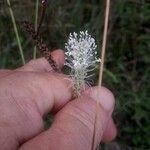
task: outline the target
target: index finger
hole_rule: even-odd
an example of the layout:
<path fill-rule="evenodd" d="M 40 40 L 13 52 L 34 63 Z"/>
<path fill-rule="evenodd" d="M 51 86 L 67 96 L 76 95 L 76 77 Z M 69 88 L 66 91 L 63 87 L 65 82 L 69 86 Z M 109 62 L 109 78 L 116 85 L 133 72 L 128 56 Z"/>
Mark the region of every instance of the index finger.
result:
<path fill-rule="evenodd" d="M 71 78 L 70 80 L 67 75 L 55 73 L 51 73 L 42 72 L 44 73 L 30 72 L 25 72 L 15 71 L 15 72 L 3 78 L 0 83 L 0 92 L 1 96 L 6 96 L 4 97 L 10 96 L 3 91 L 7 91 L 19 104 L 22 100 L 23 101 L 27 103 L 30 101 L 34 101 L 34 102 L 38 108 L 42 116 L 51 110 L 56 111 L 60 108 L 71 99 L 72 95 L 72 90 L 70 86 L 71 82 Z"/>
<path fill-rule="evenodd" d="M 40 59 L 32 60 L 28 63 L 24 65 L 24 66 L 17 69 L 19 71 L 29 71 L 44 72 L 53 72 L 53 68 L 52 68 L 50 63 L 44 58 L 38 58 Z M 64 54 L 63 50 L 59 49 L 57 50 L 56 50 L 52 52 L 51 51 L 51 55 L 53 59 L 56 63 L 59 68 L 62 68 L 64 64 L 65 58 L 64 59 Z"/>

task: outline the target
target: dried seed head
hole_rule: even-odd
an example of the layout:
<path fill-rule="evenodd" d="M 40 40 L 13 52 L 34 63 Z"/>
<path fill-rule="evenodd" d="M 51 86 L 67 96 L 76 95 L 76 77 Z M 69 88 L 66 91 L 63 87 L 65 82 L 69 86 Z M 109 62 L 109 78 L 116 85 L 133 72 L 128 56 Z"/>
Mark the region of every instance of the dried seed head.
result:
<path fill-rule="evenodd" d="M 27 21 L 25 21 L 22 23 L 24 28 L 32 38 L 34 41 L 36 45 L 44 56 L 48 61 L 53 69 L 54 71 L 59 72 L 60 72 L 60 70 L 58 66 L 54 60 L 53 59 L 46 44 L 44 42 L 41 37 L 35 30 L 33 24 Z"/>

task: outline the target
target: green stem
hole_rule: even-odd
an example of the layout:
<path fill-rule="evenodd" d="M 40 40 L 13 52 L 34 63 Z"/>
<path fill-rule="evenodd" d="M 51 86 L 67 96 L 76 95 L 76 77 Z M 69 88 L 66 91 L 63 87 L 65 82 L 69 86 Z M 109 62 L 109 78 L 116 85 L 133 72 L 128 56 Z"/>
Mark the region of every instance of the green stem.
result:
<path fill-rule="evenodd" d="M 38 16 L 39 4 L 39 0 L 36 0 L 36 4 L 35 15 L 35 31 L 37 31 L 38 27 Z M 35 45 L 33 55 L 33 59 L 36 59 L 37 51 L 37 47 Z"/>
<path fill-rule="evenodd" d="M 17 39 L 18 46 L 20 53 L 23 65 L 25 64 L 25 60 L 22 47 L 21 45 L 21 41 L 20 40 L 18 31 L 15 19 L 13 12 L 13 11 L 10 4 L 10 0 L 7 0 L 7 5 L 8 3 L 9 10 L 11 17 L 11 18 L 13 25 L 14 30 L 16 37 L 16 41 Z"/>

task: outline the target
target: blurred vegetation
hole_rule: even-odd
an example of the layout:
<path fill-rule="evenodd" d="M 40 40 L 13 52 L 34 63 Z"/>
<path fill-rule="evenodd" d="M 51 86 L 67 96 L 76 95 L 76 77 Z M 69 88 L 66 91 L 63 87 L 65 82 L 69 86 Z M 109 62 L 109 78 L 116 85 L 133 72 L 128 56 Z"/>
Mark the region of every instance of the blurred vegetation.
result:
<path fill-rule="evenodd" d="M 150 93 L 150 50 L 150 0 L 113 0 L 112 2 L 109 31 L 109 36 L 106 60 L 106 68 L 104 74 L 104 79 L 103 84 L 113 91 L 116 97 L 116 109 L 114 116 L 118 129 L 118 137 L 114 142 L 101 146 L 106 150 L 146 150 L 150 149 Z M 66 41 L 69 33 L 73 31 L 88 30 L 95 37 L 100 48 L 102 39 L 102 35 L 104 19 L 104 0 L 62 0 L 64 1 L 56 0 L 48 0 L 48 6 L 44 22 L 41 29 L 41 35 L 51 50 L 58 48 L 64 49 L 64 44 Z M 20 56 L 8 8 L 6 2 L 2 1 L 0 3 L 0 68 L 14 68 L 22 65 Z M 34 45 L 29 37 L 23 31 L 21 23 L 24 20 L 28 20 L 34 22 L 36 1 L 26 0 L 18 1 L 20 0 L 11 0 L 12 8 L 14 12 L 15 16 L 26 61 L 26 62 L 33 58 L 33 49 Z M 40 56 L 39 52 L 37 56 Z"/>

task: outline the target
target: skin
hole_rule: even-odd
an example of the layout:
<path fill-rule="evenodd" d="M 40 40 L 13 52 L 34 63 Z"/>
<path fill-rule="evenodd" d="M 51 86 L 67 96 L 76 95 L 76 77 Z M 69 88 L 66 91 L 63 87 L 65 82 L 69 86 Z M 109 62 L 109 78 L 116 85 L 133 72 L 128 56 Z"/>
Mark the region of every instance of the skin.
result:
<path fill-rule="evenodd" d="M 47 61 L 43 58 L 31 61 L 24 66 L 15 70 L 0 70 L 0 144 L 1 150 L 60 150 L 91 150 L 94 129 L 95 115 L 97 119 L 96 124 L 96 131 L 95 148 L 98 143 L 112 141 L 116 135 L 116 128 L 111 116 L 114 108 L 114 96 L 109 90 L 103 87 L 93 87 L 88 89 L 82 93 L 81 97 L 74 100 L 72 98 L 71 80 L 65 75 L 53 72 L 51 67 Z M 55 118 L 51 127 L 45 132 L 43 122 L 43 116 L 49 112 L 55 113 Z M 64 63 L 64 54 L 62 50 L 57 50 L 51 54 L 60 67 L 62 67 Z M 96 101 L 99 101 L 99 106 L 96 105 Z"/>

